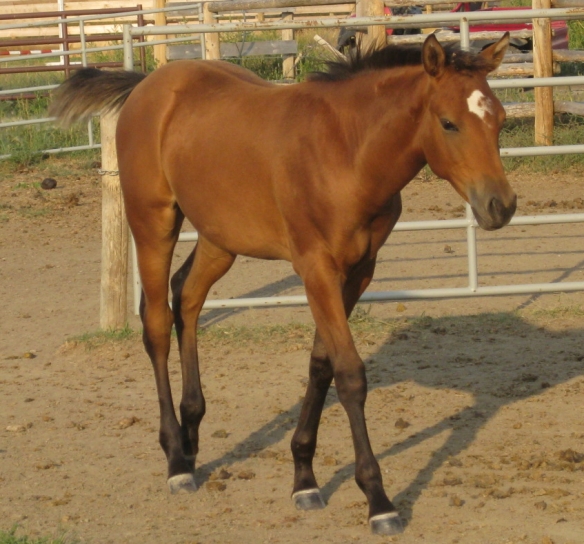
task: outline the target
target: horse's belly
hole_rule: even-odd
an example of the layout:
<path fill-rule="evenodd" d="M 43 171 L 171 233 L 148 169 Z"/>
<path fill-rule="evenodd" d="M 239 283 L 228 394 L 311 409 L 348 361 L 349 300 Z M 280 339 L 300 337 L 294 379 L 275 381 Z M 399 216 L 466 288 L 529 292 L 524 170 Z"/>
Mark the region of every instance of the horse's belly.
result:
<path fill-rule="evenodd" d="M 177 184 L 170 181 L 177 200 L 182 211 L 199 233 L 214 244 L 231 253 L 266 259 L 290 259 L 290 252 L 282 220 L 265 187 L 261 192 L 257 186 L 221 183 L 219 179 L 193 179 L 188 183 Z"/>

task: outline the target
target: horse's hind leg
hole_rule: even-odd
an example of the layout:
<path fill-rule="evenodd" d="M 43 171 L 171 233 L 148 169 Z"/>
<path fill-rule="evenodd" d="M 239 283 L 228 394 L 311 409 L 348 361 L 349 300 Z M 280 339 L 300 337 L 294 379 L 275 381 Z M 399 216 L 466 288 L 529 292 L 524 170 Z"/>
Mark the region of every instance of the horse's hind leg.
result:
<path fill-rule="evenodd" d="M 309 381 L 303 403 L 296 430 L 291 441 L 291 446 L 295 468 L 294 475 L 293 500 L 297 508 L 303 510 L 323 509 L 326 505 L 319 489 L 313 470 L 313 459 L 316 451 L 317 435 L 319 424 L 327 393 L 333 377 L 332 366 L 321 338 L 317 330 L 315 337 L 310 359 L 309 372 Z"/>
<path fill-rule="evenodd" d="M 184 216 L 176 204 L 170 202 L 163 206 L 148 206 L 139 216 L 133 214 L 133 208 L 128 205 L 128 217 L 135 240 L 138 264 L 142 283 L 142 294 L 140 313 L 143 324 L 143 342 L 153 365 L 160 410 L 160 423 L 159 440 L 168 460 L 168 486 L 173 493 L 181 489 L 194 491 L 196 487 L 190 466 L 184 456 L 182 448 L 180 426 L 175 413 L 168 371 L 168 359 L 173 318 L 168 302 L 168 286 L 172 256 Z"/>
<path fill-rule="evenodd" d="M 202 391 L 199 370 L 196 329 L 199 315 L 209 290 L 232 266 L 235 256 L 215 246 L 200 235 L 196 248 L 172 278 L 171 284 L 173 295 L 173 310 L 180 352 L 183 386 L 180 407 L 183 451 L 193 471 L 199 443 L 199 425 L 205 413 L 205 401 Z"/>

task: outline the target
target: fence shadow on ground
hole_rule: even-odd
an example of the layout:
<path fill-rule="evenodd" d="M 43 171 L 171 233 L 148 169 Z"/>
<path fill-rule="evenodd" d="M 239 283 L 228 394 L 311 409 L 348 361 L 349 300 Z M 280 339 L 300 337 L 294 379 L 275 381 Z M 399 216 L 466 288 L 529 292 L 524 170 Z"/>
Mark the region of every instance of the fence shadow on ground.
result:
<path fill-rule="evenodd" d="M 436 472 L 450 458 L 462 453 L 473 444 L 479 432 L 503 407 L 538 395 L 550 388 L 584 374 L 582 341 L 583 331 L 577 328 L 556 333 L 531 324 L 513 312 L 437 318 L 423 318 L 404 324 L 402 328 L 390 334 L 367 361 L 375 360 L 374 367 L 367 371 L 374 379 L 370 380 L 369 392 L 379 388 L 391 388 L 403 382 L 414 382 L 428 389 L 453 390 L 472 395 L 473 403 L 381 451 L 373 444 L 379 462 L 411 449 L 447 430 L 448 438 L 429 455 L 426 465 L 416 473 L 412 473 L 409 485 L 400 490 L 386 488 L 391 493 L 398 493 L 391 498 L 400 508 L 400 512 L 406 523 L 411 519 L 413 506 Z M 217 468 L 233 463 L 281 442 L 291 429 L 290 418 L 295 422 L 300 410 L 300 403 L 296 403 L 253 432 L 222 457 L 198 468 L 197 479 L 205 478 Z M 324 497 L 327 501 L 344 482 L 353 478 L 355 466 L 349 464 L 339 468 L 329 481 L 320 481 Z M 324 412 L 338 402 L 335 390 L 331 387 Z M 377 415 L 369 409 L 368 418 L 372 425 Z M 290 469 L 290 486 L 293 481 Z"/>

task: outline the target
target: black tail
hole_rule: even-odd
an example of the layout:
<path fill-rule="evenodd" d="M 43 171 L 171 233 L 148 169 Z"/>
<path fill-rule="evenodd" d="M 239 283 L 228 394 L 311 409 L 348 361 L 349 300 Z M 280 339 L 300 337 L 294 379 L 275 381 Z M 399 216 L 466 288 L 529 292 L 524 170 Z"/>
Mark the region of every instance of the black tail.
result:
<path fill-rule="evenodd" d="M 103 71 L 93 68 L 83 68 L 58 87 L 54 94 L 52 103 L 49 109 L 49 115 L 57 118 L 57 123 L 66 128 L 75 122 L 89 119 L 93 115 L 98 113 L 117 109 L 121 107 L 131 92 L 147 76 L 143 73 L 124 71 Z"/>

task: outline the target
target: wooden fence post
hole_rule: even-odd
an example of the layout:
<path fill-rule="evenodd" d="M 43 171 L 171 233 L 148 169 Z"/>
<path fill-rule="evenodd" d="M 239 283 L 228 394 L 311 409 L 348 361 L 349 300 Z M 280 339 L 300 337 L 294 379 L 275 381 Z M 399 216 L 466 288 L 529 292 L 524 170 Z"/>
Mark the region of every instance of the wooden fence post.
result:
<path fill-rule="evenodd" d="M 127 323 L 127 285 L 128 263 L 128 227 L 119 179 L 116 149 L 115 144 L 115 135 L 118 113 L 108 113 L 101 116 L 102 169 L 102 239 L 101 272 L 100 319 L 100 328 L 106 330 L 113 330 L 125 327 Z"/>
<path fill-rule="evenodd" d="M 217 60 L 221 58 L 220 49 L 220 41 L 218 33 L 208 33 L 204 35 L 205 57 L 208 60 Z M 208 3 L 203 3 L 203 12 L 204 24 L 217 24 L 217 18 L 215 14 L 208 9 Z"/>
<path fill-rule="evenodd" d="M 285 56 L 283 60 L 283 79 L 295 79 L 295 57 L 292 55 L 289 56 Z M 282 40 L 294 40 L 294 29 L 283 29 L 282 32 Z M 289 12 L 282 13 L 284 21 L 293 20 L 293 13 Z"/>
<path fill-rule="evenodd" d="M 366 47 L 380 47 L 386 45 L 387 42 L 386 37 L 386 31 L 384 25 L 368 26 L 368 31 L 364 41 Z M 384 5 L 383 0 L 362 0 L 363 17 L 376 17 L 384 15 Z"/>
<path fill-rule="evenodd" d="M 165 44 L 153 45 L 155 63 L 157 68 L 167 63 L 167 45 Z M 155 26 L 166 26 L 166 12 L 159 12 L 154 14 L 154 22 Z M 165 0 L 154 0 L 154 9 L 167 7 Z M 156 41 L 167 37 L 165 36 L 159 36 L 154 37 Z"/>
<path fill-rule="evenodd" d="M 551 25 L 550 19 L 533 19 L 533 45 L 534 77 L 553 77 L 553 71 Z M 535 87 L 535 145 L 552 145 L 553 141 L 554 109 L 553 100 L 553 87 Z M 549 9 L 551 5 L 551 0 L 533 0 L 533 9 Z"/>

